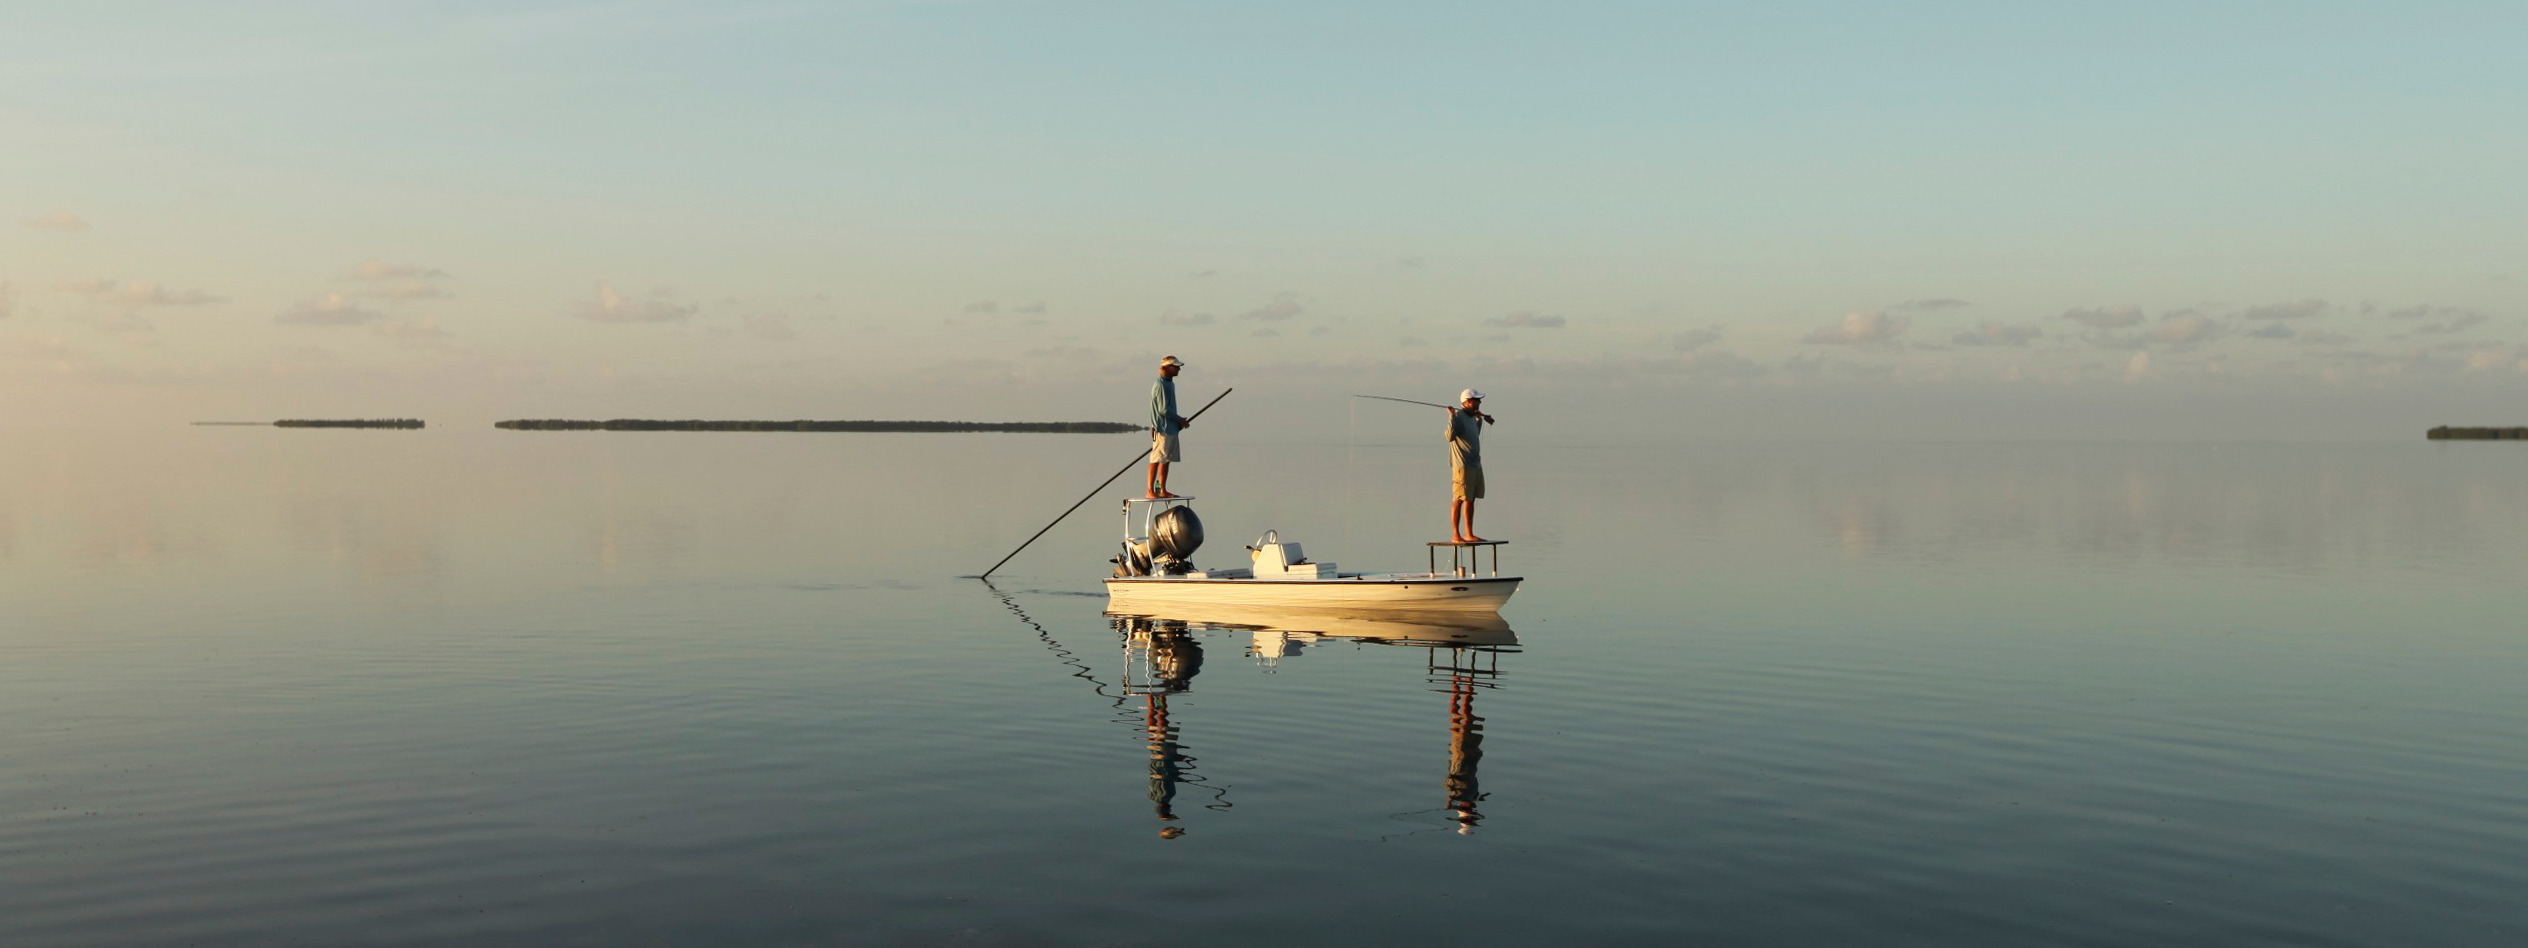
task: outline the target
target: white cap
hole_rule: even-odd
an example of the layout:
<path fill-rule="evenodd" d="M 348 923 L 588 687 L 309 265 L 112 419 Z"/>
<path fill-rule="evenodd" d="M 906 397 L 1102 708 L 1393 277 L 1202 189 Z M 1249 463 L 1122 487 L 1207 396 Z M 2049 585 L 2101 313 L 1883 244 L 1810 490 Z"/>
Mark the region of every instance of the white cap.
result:
<path fill-rule="evenodd" d="M 1480 391 L 1470 388 L 1461 392 L 1460 401 L 1479 399 L 1485 397 Z"/>
<path fill-rule="evenodd" d="M 1163 367 L 1168 366 L 1177 366 L 1181 367 L 1185 364 L 1175 356 L 1170 355 L 1163 357 L 1159 364 Z"/>

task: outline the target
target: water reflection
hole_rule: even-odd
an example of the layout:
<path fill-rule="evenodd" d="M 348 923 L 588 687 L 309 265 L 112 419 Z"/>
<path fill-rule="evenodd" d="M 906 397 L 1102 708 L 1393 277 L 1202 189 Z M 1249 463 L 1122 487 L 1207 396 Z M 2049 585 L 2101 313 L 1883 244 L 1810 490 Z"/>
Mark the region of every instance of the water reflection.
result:
<path fill-rule="evenodd" d="M 1484 718 L 1474 711 L 1478 693 L 1500 687 L 1500 656 L 1518 651 L 1516 634 L 1497 616 L 1453 618 L 1313 615 L 1240 610 L 1194 617 L 1109 614 L 1124 653 L 1124 696 L 1141 700 L 1141 725 L 1149 752 L 1150 796 L 1163 838 L 1175 839 L 1186 833 L 1173 806 L 1181 785 L 1196 785 L 1212 794 L 1207 809 L 1230 809 L 1226 786 L 1213 786 L 1194 770 L 1195 757 L 1186 753 L 1180 727 L 1170 713 L 1169 699 L 1188 695 L 1206 657 L 1198 632 L 1244 632 L 1250 637 L 1247 654 L 1268 671 L 1328 639 L 1428 650 L 1422 684 L 1448 696 L 1449 761 L 1441 782 L 1443 818 L 1460 834 L 1469 834 L 1484 818 L 1478 807 L 1486 796 L 1480 786 Z"/>
<path fill-rule="evenodd" d="M 1190 692 L 1194 678 L 1202 671 L 1204 649 L 1183 622 L 1135 618 L 1117 621 L 1116 626 L 1124 636 L 1126 661 L 1124 693 L 1141 700 L 1141 723 L 1149 756 L 1149 798 L 1163 838 L 1173 839 L 1185 835 L 1174 806 L 1180 784 L 1203 784 L 1208 781 L 1194 771 L 1195 758 L 1184 752 L 1180 728 L 1170 715 L 1169 698 Z M 1222 811 L 1230 808 L 1225 787 L 1208 788 L 1215 799 L 1205 807 Z"/>

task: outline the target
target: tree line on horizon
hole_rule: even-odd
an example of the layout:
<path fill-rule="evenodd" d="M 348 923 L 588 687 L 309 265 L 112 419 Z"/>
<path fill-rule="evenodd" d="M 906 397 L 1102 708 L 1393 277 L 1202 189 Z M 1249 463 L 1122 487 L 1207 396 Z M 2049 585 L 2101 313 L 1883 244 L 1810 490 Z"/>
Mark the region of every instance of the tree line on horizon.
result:
<path fill-rule="evenodd" d="M 2427 435 L 2428 440 L 2528 440 L 2528 427 L 2461 427 L 2439 426 L 2428 430 Z"/>
<path fill-rule="evenodd" d="M 395 429 L 420 429 L 425 427 L 425 421 L 418 419 L 285 419 L 272 422 L 275 427 L 310 428 L 372 428 Z"/>
<path fill-rule="evenodd" d="M 1117 433 L 1147 430 L 1143 425 L 1108 422 L 978 422 L 956 421 L 807 420 L 776 421 L 766 420 L 676 420 L 620 419 L 602 420 L 520 419 L 495 422 L 495 428 L 515 430 L 699 431 L 771 432 L 775 431 L 822 432 L 1015 432 L 1038 433 Z"/>

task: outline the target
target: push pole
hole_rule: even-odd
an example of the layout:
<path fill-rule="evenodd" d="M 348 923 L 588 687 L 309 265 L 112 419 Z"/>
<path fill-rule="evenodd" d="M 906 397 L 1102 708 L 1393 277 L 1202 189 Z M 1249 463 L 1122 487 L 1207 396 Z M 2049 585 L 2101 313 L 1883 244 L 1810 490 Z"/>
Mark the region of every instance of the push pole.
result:
<path fill-rule="evenodd" d="M 987 580 L 990 574 L 1013 558 L 1112 483 L 1130 471 L 1135 465 L 1144 463 L 1150 452 L 1144 449 L 1136 458 L 1099 485 L 1000 561 L 975 578 Z M 1190 423 L 1235 389 L 1231 388 L 1224 390 L 1186 419 Z"/>

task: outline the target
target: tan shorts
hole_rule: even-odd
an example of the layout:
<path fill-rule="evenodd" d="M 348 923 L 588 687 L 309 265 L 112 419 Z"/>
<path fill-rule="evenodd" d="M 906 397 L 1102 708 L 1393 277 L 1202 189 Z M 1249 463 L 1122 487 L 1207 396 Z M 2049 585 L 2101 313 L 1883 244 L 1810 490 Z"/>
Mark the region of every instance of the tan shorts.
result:
<path fill-rule="evenodd" d="M 1169 463 L 1181 461 L 1181 446 L 1178 434 L 1163 434 L 1154 432 L 1150 459 L 1150 463 Z"/>
<path fill-rule="evenodd" d="M 1483 470 L 1479 465 L 1471 467 L 1452 464 L 1452 495 L 1455 500 L 1481 499 L 1485 497 L 1485 482 Z"/>

